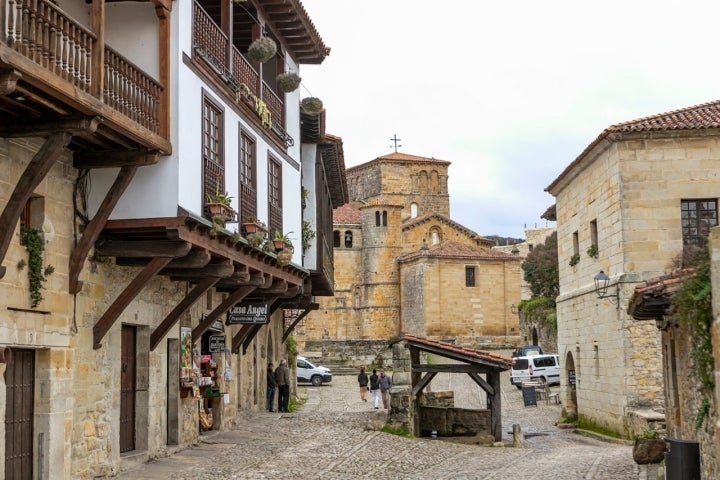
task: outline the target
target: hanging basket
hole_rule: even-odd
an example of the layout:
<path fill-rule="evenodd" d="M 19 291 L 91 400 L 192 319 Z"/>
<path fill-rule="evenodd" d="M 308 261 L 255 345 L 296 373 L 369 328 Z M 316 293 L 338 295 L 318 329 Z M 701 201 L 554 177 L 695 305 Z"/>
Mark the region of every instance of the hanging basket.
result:
<path fill-rule="evenodd" d="M 289 264 L 292 258 L 293 253 L 291 249 L 289 248 L 284 248 L 284 249 L 278 252 L 277 255 L 277 264 L 281 266 L 284 266 Z"/>
<path fill-rule="evenodd" d="M 277 85 L 278 89 L 285 93 L 289 93 L 294 91 L 300 86 L 301 79 L 297 73 L 291 72 L 286 72 L 277 75 Z"/>
<path fill-rule="evenodd" d="M 315 115 L 320 114 L 323 110 L 323 102 L 319 98 L 313 97 L 307 97 L 301 100 L 301 108 L 303 112 L 308 114 Z"/>
<path fill-rule="evenodd" d="M 248 49 L 248 56 L 251 60 L 262 63 L 266 62 L 275 56 L 277 52 L 277 45 L 271 38 L 264 36 L 252 42 Z"/>

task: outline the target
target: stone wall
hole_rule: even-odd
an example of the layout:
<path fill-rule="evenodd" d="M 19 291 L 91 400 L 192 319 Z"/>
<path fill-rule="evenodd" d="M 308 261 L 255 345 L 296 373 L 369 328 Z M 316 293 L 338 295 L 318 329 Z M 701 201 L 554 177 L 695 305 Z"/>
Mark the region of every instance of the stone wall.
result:
<path fill-rule="evenodd" d="M 305 341 L 305 352 L 312 352 L 312 357 L 326 362 L 331 361 L 359 368 L 364 367 L 368 370 L 375 368 L 390 368 L 392 360 L 392 350 L 387 340 L 320 340 L 318 341 Z"/>
<path fill-rule="evenodd" d="M 438 436 L 463 436 L 492 435 L 491 426 L 491 412 L 488 410 L 472 410 L 457 408 L 429 407 L 420 407 L 420 436 L 430 436 L 431 432 L 436 432 Z"/>

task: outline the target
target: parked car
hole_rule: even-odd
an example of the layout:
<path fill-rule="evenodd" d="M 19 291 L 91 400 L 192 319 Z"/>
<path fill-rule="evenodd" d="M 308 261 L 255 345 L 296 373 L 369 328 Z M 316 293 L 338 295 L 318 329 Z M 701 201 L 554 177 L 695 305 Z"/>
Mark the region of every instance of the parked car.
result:
<path fill-rule="evenodd" d="M 304 357 L 298 355 L 297 360 L 297 382 L 303 382 L 310 383 L 314 386 L 319 386 L 325 383 L 330 383 L 332 380 L 332 375 L 329 368 L 322 366 L 316 366 Z"/>
<path fill-rule="evenodd" d="M 510 382 L 519 389 L 522 388 L 522 382 L 537 380 L 545 382 L 549 384 L 557 384 L 560 380 L 560 374 L 559 355 L 555 354 L 549 354 L 545 355 L 541 355 L 521 356 L 514 359 L 514 363 L 510 371 Z"/>
<path fill-rule="evenodd" d="M 513 357 L 527 356 L 543 354 L 541 347 L 537 345 L 524 345 L 526 346 L 521 346 L 516 349 L 512 354 Z"/>

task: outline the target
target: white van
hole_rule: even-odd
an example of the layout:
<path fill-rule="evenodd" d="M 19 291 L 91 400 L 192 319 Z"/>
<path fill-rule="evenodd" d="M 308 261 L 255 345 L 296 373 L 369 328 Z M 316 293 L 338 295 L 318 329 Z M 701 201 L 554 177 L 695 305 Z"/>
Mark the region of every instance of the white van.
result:
<path fill-rule="evenodd" d="M 550 384 L 558 384 L 560 380 L 560 372 L 559 355 L 555 354 L 546 354 L 542 355 L 524 356 L 514 358 L 514 363 L 510 372 L 510 382 L 519 389 L 522 388 L 521 383 L 527 381 L 538 380 L 546 382 Z"/>
<path fill-rule="evenodd" d="M 309 361 L 304 357 L 298 355 L 296 364 L 297 368 L 297 382 L 308 382 L 315 386 L 319 386 L 325 383 L 330 383 L 332 380 L 332 376 L 331 372 L 327 367 L 321 366 L 316 366 Z"/>

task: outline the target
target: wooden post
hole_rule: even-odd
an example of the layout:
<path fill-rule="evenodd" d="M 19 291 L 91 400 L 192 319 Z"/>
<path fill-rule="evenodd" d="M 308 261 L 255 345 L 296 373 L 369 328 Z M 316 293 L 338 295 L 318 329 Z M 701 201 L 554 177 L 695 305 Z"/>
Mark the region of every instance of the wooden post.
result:
<path fill-rule="evenodd" d="M 91 94 L 99 99 L 103 100 L 104 82 L 104 74 L 105 30 L 105 0 L 92 0 L 92 29 L 96 37 L 93 43 L 92 52 L 91 90 Z"/>
<path fill-rule="evenodd" d="M 488 396 L 491 410 L 491 430 L 496 442 L 502 442 L 502 424 L 501 393 L 501 387 L 499 371 L 493 371 L 488 373 L 487 374 L 487 381 L 493 389 L 493 394 Z"/>
<path fill-rule="evenodd" d="M 160 95 L 158 113 L 157 117 L 159 122 L 159 133 L 164 139 L 169 140 L 171 123 L 170 110 L 170 72 L 171 38 L 170 9 L 158 5 L 156 8 L 156 14 L 159 20 L 159 80 L 163 89 Z"/>

